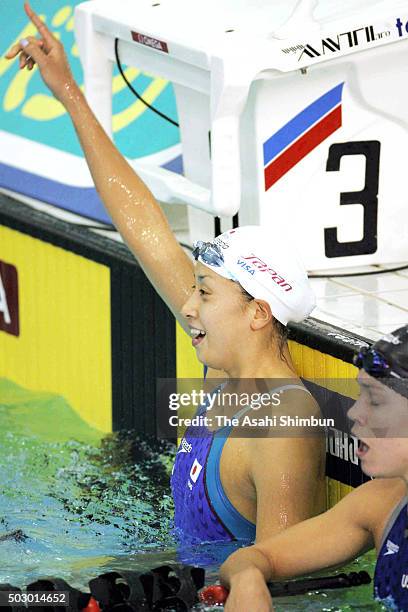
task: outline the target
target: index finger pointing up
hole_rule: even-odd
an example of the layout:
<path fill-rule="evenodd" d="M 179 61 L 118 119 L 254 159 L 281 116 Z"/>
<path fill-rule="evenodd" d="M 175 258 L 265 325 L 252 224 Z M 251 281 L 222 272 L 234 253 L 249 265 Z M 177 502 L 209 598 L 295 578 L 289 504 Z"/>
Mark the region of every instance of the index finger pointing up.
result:
<path fill-rule="evenodd" d="M 31 8 L 27 1 L 24 6 L 26 13 L 29 18 L 36 27 L 46 44 L 49 50 L 54 46 L 57 40 L 49 30 L 43 21 L 39 17 Z"/>

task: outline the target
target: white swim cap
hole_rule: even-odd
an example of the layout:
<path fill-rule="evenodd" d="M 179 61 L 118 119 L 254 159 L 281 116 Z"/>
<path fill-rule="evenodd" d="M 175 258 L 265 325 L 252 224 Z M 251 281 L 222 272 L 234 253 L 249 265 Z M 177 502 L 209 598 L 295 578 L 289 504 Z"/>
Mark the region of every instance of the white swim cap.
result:
<path fill-rule="evenodd" d="M 197 260 L 222 276 L 237 281 L 252 297 L 264 300 L 270 305 L 273 316 L 286 326 L 289 321 L 299 322 L 305 319 L 315 307 L 315 297 L 305 269 L 300 262 L 294 246 L 289 244 L 282 230 L 265 228 L 260 226 L 246 226 L 226 231 L 209 243 L 196 242 L 194 254 Z"/>

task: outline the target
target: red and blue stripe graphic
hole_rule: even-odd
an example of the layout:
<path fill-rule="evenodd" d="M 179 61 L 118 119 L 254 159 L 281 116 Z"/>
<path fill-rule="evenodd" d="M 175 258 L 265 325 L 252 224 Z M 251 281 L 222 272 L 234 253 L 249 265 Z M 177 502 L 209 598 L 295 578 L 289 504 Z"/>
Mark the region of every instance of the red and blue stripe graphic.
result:
<path fill-rule="evenodd" d="M 342 126 L 342 100 L 343 82 L 327 92 L 308 106 L 270 137 L 263 145 L 265 192 L 300 161 L 334 132 Z"/>

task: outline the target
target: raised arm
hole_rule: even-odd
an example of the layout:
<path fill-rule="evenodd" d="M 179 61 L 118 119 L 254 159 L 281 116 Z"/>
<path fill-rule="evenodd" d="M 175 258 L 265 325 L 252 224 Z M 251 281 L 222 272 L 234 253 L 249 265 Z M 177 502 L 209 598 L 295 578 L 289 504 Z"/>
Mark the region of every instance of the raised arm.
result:
<path fill-rule="evenodd" d="M 346 563 L 357 555 L 378 544 L 389 513 L 404 494 L 404 484 L 399 481 L 378 480 L 367 483 L 352 492 L 331 509 L 323 514 L 298 524 L 276 536 L 246 549 L 241 549 L 230 556 L 220 569 L 221 582 L 231 590 L 225 608 L 226 612 L 245 612 L 250 609 L 262 612 L 272 610 L 272 603 L 265 583 L 270 580 L 293 577 L 312 573 L 322 569 Z"/>
<path fill-rule="evenodd" d="M 159 205 L 153 195 L 116 148 L 95 117 L 73 77 L 62 45 L 26 3 L 25 12 L 38 30 L 41 40 L 31 37 L 11 48 L 6 56 L 9 60 L 21 54 L 19 67 L 31 69 L 35 60 L 45 83 L 66 109 L 70 116 L 78 136 L 97 190 L 116 226 L 157 291 L 184 327 L 186 323 L 179 310 L 190 294 L 193 281 L 193 264 L 178 243 Z"/>

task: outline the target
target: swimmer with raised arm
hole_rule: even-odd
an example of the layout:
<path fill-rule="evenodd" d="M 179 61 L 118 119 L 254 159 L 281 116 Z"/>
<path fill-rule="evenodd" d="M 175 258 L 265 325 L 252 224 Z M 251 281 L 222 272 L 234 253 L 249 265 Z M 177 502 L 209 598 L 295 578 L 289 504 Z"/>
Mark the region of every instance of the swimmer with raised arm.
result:
<path fill-rule="evenodd" d="M 289 578 L 310 573 L 345 563 L 375 546 L 378 555 L 374 579 L 374 597 L 392 610 L 404 612 L 408 611 L 408 518 L 407 509 L 408 465 L 408 324 L 375 343 L 370 349 L 363 351 L 356 356 L 355 363 L 360 368 L 358 379 L 361 395 L 347 414 L 354 423 L 352 433 L 361 440 L 358 453 L 365 474 L 377 478 L 357 488 L 326 513 L 303 522 L 270 539 L 234 553 L 221 568 L 221 582 L 231 590 L 225 608 L 226 612 L 269 612 L 274 609 L 265 582 L 283 578 Z"/>
<path fill-rule="evenodd" d="M 69 114 L 77 133 L 96 187 L 117 228 L 155 288 L 183 327 L 191 336 L 199 360 L 209 368 L 208 376 L 231 379 L 295 379 L 294 384 L 281 388 L 282 408 L 305 416 L 318 414 L 318 407 L 295 373 L 286 342 L 285 330 L 288 321 L 302 321 L 311 311 L 315 302 L 305 271 L 286 242 L 272 229 L 267 232 L 258 227 L 245 227 L 226 232 L 212 242 L 196 245 L 194 264 L 179 245 L 160 207 L 149 190 L 115 147 L 98 122 L 71 73 L 63 47 L 29 6 L 25 5 L 27 14 L 39 32 L 40 40 L 30 36 L 11 48 L 6 57 L 11 60 L 18 56 L 21 69 L 31 70 L 36 63 L 44 81 Z M 202 541 L 261 540 L 323 510 L 325 491 L 324 471 L 325 459 L 324 441 L 316 437 L 271 438 L 233 437 L 227 426 L 220 437 L 215 430 L 203 437 L 190 429 L 186 433 L 176 460 L 172 478 L 172 486 L 175 503 L 175 523 L 183 532 Z M 245 267 L 238 263 L 244 257 Z"/>

